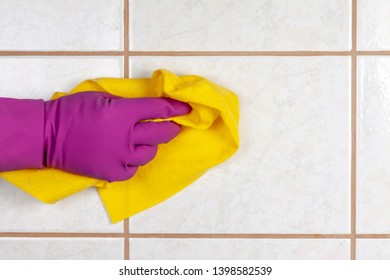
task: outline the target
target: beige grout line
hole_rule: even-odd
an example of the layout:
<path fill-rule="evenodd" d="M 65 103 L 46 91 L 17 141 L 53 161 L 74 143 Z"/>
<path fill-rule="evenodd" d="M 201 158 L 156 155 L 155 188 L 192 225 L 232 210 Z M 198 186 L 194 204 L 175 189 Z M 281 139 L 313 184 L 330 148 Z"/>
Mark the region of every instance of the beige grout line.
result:
<path fill-rule="evenodd" d="M 390 56 L 390 50 L 386 50 L 358 51 L 355 49 L 350 51 L 129 51 L 130 55 L 135 56 L 348 56 L 355 55 L 360 56 Z"/>
<path fill-rule="evenodd" d="M 365 239 L 390 239 L 390 234 L 356 234 L 357 239 L 358 238 Z"/>
<path fill-rule="evenodd" d="M 351 214 L 351 230 L 350 259 L 355 261 L 356 257 L 356 173 L 356 155 L 357 151 L 356 142 L 356 136 L 357 122 L 356 118 L 357 106 L 357 0 L 352 0 L 352 35 L 351 62 L 351 199 Z"/>
<path fill-rule="evenodd" d="M 123 223 L 124 229 L 124 258 L 125 260 L 129 260 L 130 258 L 130 246 L 129 229 L 129 219 L 125 219 Z"/>
<path fill-rule="evenodd" d="M 351 68 L 352 66 L 351 87 L 351 258 L 352 260 L 356 258 L 356 163 L 356 132 L 357 126 L 356 113 L 357 91 L 356 87 L 357 73 L 357 61 L 356 56 L 352 56 L 351 61 L 352 59 Z"/>
<path fill-rule="evenodd" d="M 123 56 L 124 52 L 122 51 L 1 51 L 0 49 L 0 56 Z"/>
<path fill-rule="evenodd" d="M 245 56 L 319 56 L 350 56 L 354 55 L 359 56 L 390 56 L 390 50 L 386 51 L 131 51 L 128 49 L 123 50 L 125 51 L 0 51 L 0 57 L 3 56 Z M 127 39 L 124 43 L 125 47 L 129 49 L 129 42 Z"/>
<path fill-rule="evenodd" d="M 127 218 L 124 222 L 124 229 L 123 233 L 107 233 L 85 232 L 86 233 L 78 232 L 0 232 L 0 238 L 133 238 L 137 239 L 144 238 L 152 238 L 169 239 L 173 238 L 182 239 L 351 239 L 352 234 L 271 234 L 273 233 L 265 234 L 257 234 L 255 233 L 245 234 L 201 233 L 129 233 L 127 230 L 129 221 Z M 370 234 L 356 234 L 356 238 L 367 239 L 390 239 L 390 233 L 374 233 Z"/>
<path fill-rule="evenodd" d="M 124 50 L 123 54 L 124 64 L 124 78 L 129 78 L 130 73 L 129 66 L 129 0 L 123 0 L 123 4 L 124 10 L 123 8 L 124 26 L 124 33 L 123 40 L 124 40 L 123 44 Z M 124 260 L 129 260 L 130 258 L 130 248 L 129 227 L 129 218 L 125 219 L 123 223 L 124 229 Z"/>
<path fill-rule="evenodd" d="M 131 56 L 350 56 L 350 51 L 130 51 Z"/>
<path fill-rule="evenodd" d="M 129 2 L 128 0 L 124 0 L 124 52 L 127 52 L 129 49 Z"/>
<path fill-rule="evenodd" d="M 64 232 L 10 232 L 0 232 L 0 238 L 12 238 L 16 237 L 21 238 L 44 238 L 48 237 L 53 238 L 122 238 L 126 235 L 123 233 L 107 233 L 85 232 L 86 233 L 78 232 L 68 232 L 70 233 Z"/>
<path fill-rule="evenodd" d="M 184 233 L 180 234 L 170 233 L 162 233 L 158 234 L 154 233 L 134 233 L 129 235 L 132 238 L 164 238 L 171 239 L 169 238 L 188 239 L 194 238 L 198 239 L 202 239 L 206 238 L 211 239 L 348 239 L 351 237 L 350 234 L 224 234 L 220 234 Z"/>
<path fill-rule="evenodd" d="M 84 233 L 78 232 L 7 232 L 0 232 L 0 238 L 10 238 L 14 237 L 25 238 L 177 238 L 181 239 L 186 238 L 209 238 L 213 239 L 217 238 L 236 239 L 347 239 L 351 238 L 351 234 L 280 234 L 278 233 L 274 234 L 252 233 L 248 234 L 232 233 L 176 233 L 128 233 L 129 220 L 127 218 L 123 223 L 124 228 L 123 233 L 106 233 L 88 232 Z M 366 234 L 364 238 L 374 238 L 379 235 L 381 239 L 386 235 L 381 234 Z M 386 238 L 390 238 L 390 234 L 388 234 Z"/>
<path fill-rule="evenodd" d="M 123 55 L 124 61 L 124 74 L 125 78 L 129 78 L 129 58 L 128 60 L 129 54 L 129 4 L 128 0 L 124 0 L 124 47 Z"/>
<path fill-rule="evenodd" d="M 390 55 L 390 51 L 355 51 L 354 54 L 358 56 L 388 56 Z"/>
<path fill-rule="evenodd" d="M 196 238 L 205 239 L 203 238 L 216 239 L 220 238 L 229 239 L 349 239 L 351 234 L 223 234 L 195 233 L 184 233 L 180 234 L 174 233 L 129 233 L 126 229 L 128 225 L 128 218 L 124 222 L 124 233 L 99 233 L 89 232 L 85 233 L 77 232 L 66 233 L 56 232 L 0 232 L 0 238 L 43 238 L 47 237 L 58 238 L 84 238 L 88 237 L 93 238 L 176 238 L 181 239 Z M 376 235 L 371 235 L 375 238 Z"/>
<path fill-rule="evenodd" d="M 129 78 L 129 59 L 127 55 L 125 55 L 123 56 L 124 62 L 124 78 Z"/>

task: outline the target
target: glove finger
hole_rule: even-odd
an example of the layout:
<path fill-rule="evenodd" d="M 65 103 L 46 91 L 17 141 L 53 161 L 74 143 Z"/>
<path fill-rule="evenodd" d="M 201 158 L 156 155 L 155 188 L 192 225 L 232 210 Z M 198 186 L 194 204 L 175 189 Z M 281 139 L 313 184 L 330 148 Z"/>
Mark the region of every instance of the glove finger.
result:
<path fill-rule="evenodd" d="M 131 166 L 137 165 L 141 166 L 146 164 L 150 161 L 156 156 L 158 148 L 157 146 L 143 145 L 136 145 L 138 146 L 134 146 L 134 149 L 130 156 L 128 163 L 128 165 L 133 165 Z"/>
<path fill-rule="evenodd" d="M 127 175 L 125 179 L 126 180 L 127 180 L 133 177 L 136 173 L 138 169 L 138 166 L 134 166 L 129 164 L 127 166 Z"/>
<path fill-rule="evenodd" d="M 156 145 L 169 142 L 179 134 L 181 130 L 181 126 L 171 121 L 166 121 L 162 122 L 139 122 L 134 126 L 133 137 L 133 145 Z"/>
<path fill-rule="evenodd" d="M 186 103 L 176 100 L 168 98 L 122 98 L 113 100 L 113 104 L 117 105 L 117 110 L 121 110 L 123 112 L 128 112 L 130 118 L 134 118 L 135 117 L 137 121 L 158 118 L 164 119 L 176 116 L 186 115 L 191 111 L 191 107 Z"/>

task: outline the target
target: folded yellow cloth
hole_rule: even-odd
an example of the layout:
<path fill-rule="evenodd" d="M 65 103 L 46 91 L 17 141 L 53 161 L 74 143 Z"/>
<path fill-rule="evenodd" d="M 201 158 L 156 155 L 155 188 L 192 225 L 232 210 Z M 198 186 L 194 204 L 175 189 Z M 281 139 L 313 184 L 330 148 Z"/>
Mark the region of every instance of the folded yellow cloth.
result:
<path fill-rule="evenodd" d="M 52 203 L 90 187 L 96 186 L 112 222 L 117 222 L 153 206 L 165 200 L 189 185 L 203 174 L 210 168 L 226 160 L 237 150 L 239 143 L 238 125 L 239 113 L 239 102 L 237 96 L 232 92 L 201 77 L 192 75 L 180 77 L 166 70 L 156 70 L 151 78 L 137 79 L 102 78 L 83 82 L 74 88 L 69 94 L 85 91 L 101 91 L 128 98 L 149 97 L 168 97 L 189 103 L 193 109 L 191 113 L 185 116 L 170 118 L 183 127 L 182 132 L 173 140 L 167 144 L 159 145 L 158 153 L 155 159 L 139 169 L 135 176 L 127 181 L 110 183 L 96 179 L 72 174 L 54 169 L 47 168 L 43 170 L 24 170 L 0 173 L 1 177 L 17 186 L 43 202 Z M 58 98 L 66 93 L 56 93 L 52 98 Z"/>

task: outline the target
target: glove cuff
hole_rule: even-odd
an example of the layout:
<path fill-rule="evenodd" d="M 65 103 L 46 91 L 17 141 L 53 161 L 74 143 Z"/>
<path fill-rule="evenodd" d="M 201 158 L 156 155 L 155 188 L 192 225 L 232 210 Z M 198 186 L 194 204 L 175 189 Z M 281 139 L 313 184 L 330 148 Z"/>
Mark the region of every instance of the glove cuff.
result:
<path fill-rule="evenodd" d="M 34 168 L 43 168 L 44 154 L 44 100 L 22 99 L 0 98 L 0 172 L 7 171 Z"/>

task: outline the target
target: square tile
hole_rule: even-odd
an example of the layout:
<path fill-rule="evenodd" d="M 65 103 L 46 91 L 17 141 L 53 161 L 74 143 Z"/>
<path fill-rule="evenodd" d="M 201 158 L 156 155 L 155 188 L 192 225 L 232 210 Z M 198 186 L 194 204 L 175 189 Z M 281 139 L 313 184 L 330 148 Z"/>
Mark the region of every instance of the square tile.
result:
<path fill-rule="evenodd" d="M 359 57 L 358 64 L 358 81 L 357 146 L 357 233 L 390 233 L 390 217 L 388 214 L 390 210 L 390 161 L 389 157 L 390 151 L 390 85 L 389 77 L 390 73 L 390 57 Z"/>
<path fill-rule="evenodd" d="M 349 259 L 349 240 L 326 239 L 153 239 L 137 239 L 130 240 L 130 258 L 136 260 L 171 260 L 175 259 L 186 260 L 196 259 L 209 260 L 217 259 L 226 260 L 254 259 L 261 260 L 301 260 L 306 259 L 310 260 L 317 259 L 329 260 L 342 259 Z"/>
<path fill-rule="evenodd" d="M 356 258 L 362 260 L 390 260 L 390 240 L 388 239 L 359 239 L 357 240 L 356 251 Z"/>
<path fill-rule="evenodd" d="M 41 202 L 7 182 L 0 178 L 0 232 L 123 232 L 123 223 L 121 222 L 114 224 L 111 223 L 103 205 L 96 191 L 92 188 L 79 193 L 60 201 L 55 204 L 46 204 Z"/>
<path fill-rule="evenodd" d="M 0 238 L 0 259 L 3 260 L 123 260 L 124 254 L 123 243 L 123 239 L 105 238 L 21 238 Z"/>
<path fill-rule="evenodd" d="M 390 28 L 389 30 L 390 22 L 389 14 L 390 12 L 390 2 L 386 0 L 358 0 L 358 34 L 357 41 L 359 50 L 390 50 Z"/>
<path fill-rule="evenodd" d="M 155 0 L 131 0 L 130 12 L 131 34 L 130 45 L 133 50 L 150 51 L 158 50 L 163 51 L 202 51 L 223 50 L 227 51 L 278 50 L 350 50 L 350 43 L 351 1 L 327 0 L 302 0 L 294 3 L 287 0 L 236 0 L 232 1 L 218 0 L 189 0 L 185 1 L 167 0 L 163 1 Z"/>
<path fill-rule="evenodd" d="M 238 152 L 226 162 L 210 170 L 192 185 L 168 200 L 131 218 L 131 232 L 230 233 L 348 233 L 350 229 L 350 86 L 350 59 L 345 57 L 133 57 L 131 61 L 133 77 L 149 77 L 154 69 L 163 67 L 179 74 L 194 74 L 204 76 L 236 92 L 240 98 L 241 114 L 240 126 L 241 146 Z"/>
<path fill-rule="evenodd" d="M 0 50 L 7 50 L 119 50 L 123 50 L 123 0 L 75 0 L 61 1 L 39 0 L 32 1 L 26 0 L 2 0 L 0 3 Z"/>
<path fill-rule="evenodd" d="M 85 79 L 97 78 L 106 76 L 111 77 L 123 77 L 123 58 L 119 57 L 0 57 L 0 74 L 1 78 L 0 89 L 0 96 L 4 97 L 19 98 L 39 98 L 48 99 L 57 91 L 67 92 Z"/>

